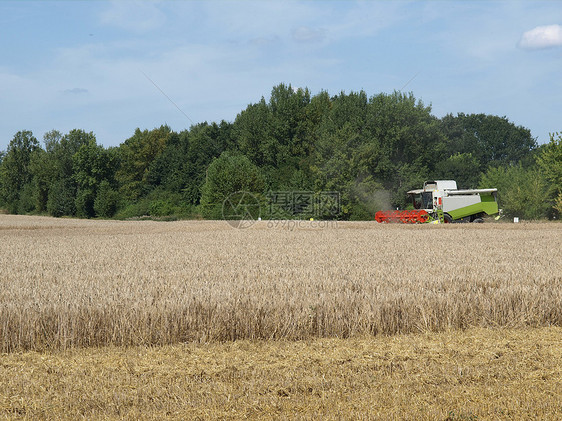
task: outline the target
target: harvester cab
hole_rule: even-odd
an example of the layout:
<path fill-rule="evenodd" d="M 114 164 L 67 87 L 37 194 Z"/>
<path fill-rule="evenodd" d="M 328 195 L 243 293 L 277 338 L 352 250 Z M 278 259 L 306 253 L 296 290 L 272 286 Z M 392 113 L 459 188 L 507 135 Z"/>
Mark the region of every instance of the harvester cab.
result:
<path fill-rule="evenodd" d="M 381 222 L 424 223 L 430 222 L 437 223 L 468 222 L 483 222 L 483 216 L 498 214 L 497 195 L 497 189 L 493 188 L 487 189 L 475 189 L 459 190 L 455 180 L 437 180 L 433 181 L 426 181 L 422 189 L 412 190 L 408 192 L 414 210 L 379 211 L 375 215 L 375 221 Z"/>

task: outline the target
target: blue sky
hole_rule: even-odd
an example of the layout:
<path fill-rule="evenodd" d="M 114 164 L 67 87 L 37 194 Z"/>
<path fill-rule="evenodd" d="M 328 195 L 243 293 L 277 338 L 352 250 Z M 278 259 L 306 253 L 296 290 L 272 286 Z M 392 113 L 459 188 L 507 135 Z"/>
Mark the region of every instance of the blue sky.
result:
<path fill-rule="evenodd" d="M 17 131 L 30 129 L 41 142 L 45 132 L 55 129 L 65 133 L 74 128 L 95 132 L 98 142 L 106 146 L 118 145 L 132 135 L 137 127 L 150 129 L 165 123 L 178 132 L 202 121 L 232 121 L 247 105 L 268 97 L 273 86 L 283 82 L 296 87 L 308 87 L 314 95 L 323 89 L 333 95 L 363 89 L 370 95 L 404 89 L 432 106 L 433 114 L 440 117 L 448 113 L 485 113 L 508 117 L 513 123 L 527 127 L 541 144 L 548 141 L 550 133 L 562 130 L 562 2 L 431 1 L 427 2 L 339 1 L 99 1 L 0 1 L 0 150 L 4 150 Z"/>

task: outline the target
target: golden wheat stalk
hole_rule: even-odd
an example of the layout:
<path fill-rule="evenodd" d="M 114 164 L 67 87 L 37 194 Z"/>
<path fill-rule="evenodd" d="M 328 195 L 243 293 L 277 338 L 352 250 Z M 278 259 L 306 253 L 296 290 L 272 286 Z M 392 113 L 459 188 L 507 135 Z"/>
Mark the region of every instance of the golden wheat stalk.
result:
<path fill-rule="evenodd" d="M 429 226 L 379 225 L 373 222 L 341 223 L 324 227 L 303 223 L 297 229 L 269 228 L 265 220 L 247 229 L 234 229 L 223 221 L 187 221 L 163 223 L 74 220 L 0 215 L 0 351 L 59 349 L 89 346 L 163 344 L 193 341 L 219 341 L 256 338 L 299 339 L 314 337 L 343 337 L 468 328 L 472 326 L 562 326 L 562 225 L 554 223 Z"/>

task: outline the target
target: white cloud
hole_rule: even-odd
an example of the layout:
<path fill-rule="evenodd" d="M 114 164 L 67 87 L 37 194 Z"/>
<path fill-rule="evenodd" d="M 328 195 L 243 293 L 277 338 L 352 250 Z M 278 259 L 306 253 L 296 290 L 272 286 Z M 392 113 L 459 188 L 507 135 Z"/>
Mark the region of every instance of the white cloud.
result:
<path fill-rule="evenodd" d="M 313 28 L 306 26 L 300 26 L 294 30 L 292 34 L 294 40 L 298 42 L 307 43 L 322 42 L 326 37 L 326 31 L 321 28 Z"/>
<path fill-rule="evenodd" d="M 279 37 L 280 36 L 274 35 L 276 36 L 265 37 L 267 36 L 253 38 L 248 42 L 252 45 L 260 47 L 266 47 L 271 46 L 280 42 L 281 41 Z"/>
<path fill-rule="evenodd" d="M 284 36 L 289 33 L 289 28 L 299 26 L 299 22 L 307 22 L 320 12 L 312 4 L 292 1 L 277 2 L 255 1 L 247 1 L 243 2 L 205 2 L 206 8 L 202 18 L 216 30 L 219 29 L 220 33 L 226 34 L 230 37 L 252 39 L 273 34 Z"/>
<path fill-rule="evenodd" d="M 84 88 L 73 88 L 69 89 L 66 89 L 62 92 L 66 94 L 77 95 L 84 94 L 88 93 L 88 90 Z"/>
<path fill-rule="evenodd" d="M 158 8 L 156 4 L 152 2 L 130 1 L 113 1 L 108 9 L 102 13 L 100 18 L 102 23 L 108 25 L 117 27 L 134 32 L 142 33 L 154 29 L 158 28 L 165 23 L 166 17 L 164 13 Z"/>
<path fill-rule="evenodd" d="M 534 50 L 560 46 L 562 46 L 562 26 L 558 25 L 548 25 L 544 26 L 538 26 L 531 30 L 524 33 L 520 39 L 519 46 L 524 49 Z"/>

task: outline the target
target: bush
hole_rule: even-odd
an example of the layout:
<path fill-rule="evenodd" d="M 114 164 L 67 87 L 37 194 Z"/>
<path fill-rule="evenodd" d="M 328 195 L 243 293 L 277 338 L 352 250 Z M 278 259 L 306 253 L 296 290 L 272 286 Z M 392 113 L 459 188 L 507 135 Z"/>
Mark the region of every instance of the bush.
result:
<path fill-rule="evenodd" d="M 94 206 L 95 196 L 93 189 L 83 189 L 78 191 L 75 201 L 76 209 L 76 216 L 81 217 L 90 218 L 95 216 Z"/>
<path fill-rule="evenodd" d="M 105 218 L 109 218 L 113 217 L 117 210 L 118 203 L 119 199 L 119 195 L 116 191 L 112 189 L 108 181 L 105 180 L 101 182 L 96 198 L 94 202 L 94 209 L 96 216 Z"/>
<path fill-rule="evenodd" d="M 75 190 L 71 182 L 63 180 L 59 180 L 54 182 L 49 190 L 47 204 L 47 210 L 50 215 L 56 217 L 60 217 L 64 215 L 70 216 L 75 215 L 76 210 L 75 203 Z"/>
<path fill-rule="evenodd" d="M 140 218 L 144 217 L 153 219 L 164 220 L 171 220 L 183 218 L 192 218 L 197 216 L 195 212 L 195 206 L 187 204 L 182 198 L 181 194 L 172 193 L 165 191 L 155 190 L 146 197 L 134 202 L 130 202 L 126 204 L 115 213 L 115 219 L 121 219 Z"/>
<path fill-rule="evenodd" d="M 555 201 L 554 207 L 555 211 L 557 211 L 559 215 L 562 215 L 562 193 L 560 194 L 559 194 Z"/>
<path fill-rule="evenodd" d="M 535 169 L 526 169 L 520 166 L 512 166 L 491 168 L 481 177 L 480 188 L 497 188 L 499 205 L 507 216 L 515 216 L 525 219 L 538 219 L 545 218 L 550 207 L 547 198 L 548 185 L 541 173 Z"/>
<path fill-rule="evenodd" d="M 170 200 L 155 200 L 150 203 L 150 215 L 158 217 L 164 216 L 168 216 L 176 213 L 177 207 L 173 205 Z"/>
<path fill-rule="evenodd" d="M 28 213 L 34 211 L 36 207 L 35 191 L 34 187 L 32 183 L 28 183 L 24 185 L 19 195 L 19 199 L 17 202 L 17 213 L 22 214 Z"/>

